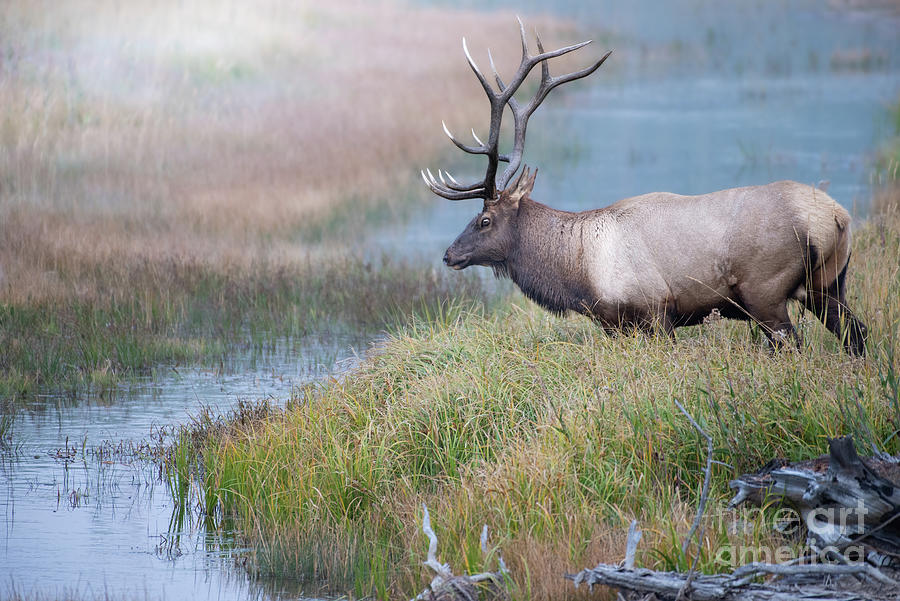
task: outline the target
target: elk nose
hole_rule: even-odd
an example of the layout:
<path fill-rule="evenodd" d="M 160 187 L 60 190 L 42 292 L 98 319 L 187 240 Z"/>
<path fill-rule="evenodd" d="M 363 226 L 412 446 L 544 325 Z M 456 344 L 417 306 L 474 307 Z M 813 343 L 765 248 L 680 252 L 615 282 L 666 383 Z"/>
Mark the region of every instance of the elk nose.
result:
<path fill-rule="evenodd" d="M 445 253 L 444 258 L 443 256 L 443 261 L 445 265 L 449 265 L 450 263 L 449 248 Z"/>

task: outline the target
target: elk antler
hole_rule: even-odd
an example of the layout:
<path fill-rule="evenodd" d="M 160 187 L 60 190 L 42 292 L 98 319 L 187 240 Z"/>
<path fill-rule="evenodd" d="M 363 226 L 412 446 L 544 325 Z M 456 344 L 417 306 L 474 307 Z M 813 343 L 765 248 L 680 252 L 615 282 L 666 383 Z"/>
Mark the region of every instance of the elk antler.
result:
<path fill-rule="evenodd" d="M 535 34 L 539 54 L 533 56 L 529 54 L 525 30 L 521 20 L 517 16 L 522 44 L 522 58 L 519 66 L 508 85 L 504 84 L 494 65 L 493 58 L 488 50 L 488 56 L 498 91 L 493 88 L 474 62 L 469 52 L 464 37 L 462 44 L 467 61 L 481 84 L 489 100 L 491 109 L 490 128 L 487 143 L 480 141 L 473 128 L 472 133 L 477 145 L 466 145 L 456 139 L 442 121 L 444 132 L 457 147 L 470 154 L 482 154 L 487 156 L 488 164 L 484 180 L 467 185 L 460 184 L 448 173 L 439 170 L 437 179 L 428 168 L 421 173 L 426 184 L 435 194 L 451 200 L 482 198 L 487 202 L 495 202 L 499 191 L 504 189 L 518 169 L 523 155 L 526 129 L 529 118 L 553 88 L 565 83 L 588 76 L 601 66 L 611 53 L 607 53 L 593 65 L 579 71 L 556 77 L 551 77 L 547 60 L 572 52 L 589 44 L 590 40 L 545 53 L 540 37 Z M 541 82 L 533 98 L 524 107 L 513 96 L 531 71 L 538 63 L 542 66 Z M 514 120 L 514 140 L 512 152 L 508 155 L 499 154 L 500 127 L 504 111 L 507 105 L 512 109 Z M 497 180 L 499 161 L 507 162 L 508 166 Z"/>

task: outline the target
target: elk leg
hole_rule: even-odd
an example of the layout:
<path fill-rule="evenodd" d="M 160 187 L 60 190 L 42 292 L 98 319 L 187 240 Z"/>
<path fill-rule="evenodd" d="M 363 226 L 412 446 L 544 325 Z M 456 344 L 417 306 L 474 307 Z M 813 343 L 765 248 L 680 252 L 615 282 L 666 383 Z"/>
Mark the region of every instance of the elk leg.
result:
<path fill-rule="evenodd" d="M 758 323 L 763 329 L 771 349 L 776 350 L 790 342 L 795 348 L 800 348 L 800 341 L 787 310 L 787 301 L 782 301 L 776 304 L 766 306 L 761 304 L 757 305 L 742 298 L 744 306 L 752 320 Z"/>
<path fill-rule="evenodd" d="M 624 329 L 632 329 L 641 333 L 649 337 L 663 333 L 670 340 L 674 341 L 675 339 L 673 322 L 670 316 L 665 312 L 649 313 L 643 316 L 623 322 Z"/>
<path fill-rule="evenodd" d="M 850 310 L 847 306 L 843 292 L 843 278 L 839 278 L 841 282 L 836 282 L 825 291 L 810 291 L 807 296 L 806 305 L 842 343 L 847 352 L 857 356 L 865 356 L 865 343 L 867 336 L 867 327 Z"/>
<path fill-rule="evenodd" d="M 663 312 L 658 315 L 657 322 L 657 326 L 670 340 L 675 341 L 675 328 L 672 317 L 666 312 Z"/>

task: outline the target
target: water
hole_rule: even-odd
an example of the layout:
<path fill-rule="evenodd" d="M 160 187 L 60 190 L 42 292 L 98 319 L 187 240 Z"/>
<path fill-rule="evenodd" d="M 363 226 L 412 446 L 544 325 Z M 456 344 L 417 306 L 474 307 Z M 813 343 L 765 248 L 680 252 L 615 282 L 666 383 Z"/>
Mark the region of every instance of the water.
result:
<path fill-rule="evenodd" d="M 253 580 L 237 563 L 243 552 L 231 543 L 231 533 L 209 534 L 196 515 L 179 524 L 173 521 L 174 502 L 156 464 L 129 453 L 129 444 L 156 439 L 173 425 L 185 423 L 207 405 L 214 414 L 226 412 L 240 399 L 285 401 L 296 387 L 348 370 L 357 362 L 353 338 L 306 340 L 299 344 L 283 341 L 271 349 L 237 356 L 215 369 L 192 368 L 175 370 L 119 390 L 114 398 L 88 397 L 81 399 L 51 398 L 18 414 L 13 427 L 15 452 L 0 455 L 0 513 L 5 521 L 0 530 L 0 598 L 14 591 L 27 598 L 75 592 L 79 598 L 220 599 L 264 599 L 299 598 L 300 584 L 286 580 Z"/>
<path fill-rule="evenodd" d="M 900 21 L 897 12 L 836 10 L 821 0 L 782 2 L 723 2 L 703 0 L 612 2 L 554 2 L 553 13 L 576 20 L 579 30 L 596 41 L 577 53 L 585 66 L 611 48 L 614 53 L 599 70 L 586 79 L 565 85 L 547 98 L 529 122 L 524 163 L 540 169 L 532 197 L 556 208 L 575 211 L 603 207 L 623 198 L 655 191 L 695 194 L 786 179 L 815 185 L 827 180 L 829 194 L 859 217 L 866 215 L 872 190 L 873 151 L 895 132 L 887 109 L 900 99 Z M 378 242 L 389 249 L 413 249 L 437 263 L 448 245 L 481 207 L 477 201 L 451 202 L 435 197 L 422 186 L 422 204 L 428 207 L 414 219 L 379 232 Z M 483 2 L 471 0 L 461 3 L 469 7 L 489 6 L 525 12 L 547 11 L 547 4 L 536 0 Z M 453 170 L 458 179 L 475 180 L 484 176 L 483 157 L 460 158 L 463 168 Z M 488 114 L 479 123 L 450 125 L 461 138 L 471 124 L 485 138 Z M 488 70 L 486 48 L 469 45 L 476 63 Z M 496 32 L 497 37 L 517 39 L 517 25 L 511 17 L 509 29 Z M 497 65 L 501 72 L 510 73 L 518 65 Z M 468 69 L 460 48 L 459 69 Z M 448 152 L 463 155 L 448 142 Z M 433 136 L 443 136 L 438 124 Z"/>
<path fill-rule="evenodd" d="M 862 216 L 871 192 L 871 152 L 892 133 L 886 109 L 900 93 L 900 19 L 892 12 L 835 10 L 819 0 L 724 2 L 709 0 L 606 2 L 556 2 L 551 8 L 537 0 L 468 0 L 462 4 L 475 8 L 511 8 L 525 13 L 549 11 L 576 20 L 581 31 L 601 33 L 595 45 L 583 51 L 586 62 L 612 47 L 615 54 L 595 75 L 550 96 L 530 122 L 526 162 L 541 169 L 533 197 L 561 209 L 576 210 L 604 206 L 620 198 L 660 189 L 689 194 L 785 178 L 813 184 L 829 179 L 829 194 Z M 171 370 L 109 398 L 75 399 L 49 398 L 17 416 L 13 429 L 17 454 L 4 453 L 0 462 L 0 538 L 0 597 L 9 596 L 8 583 L 25 596 L 46 596 L 74 590 L 80 597 L 232 599 L 285 598 L 300 595 L 296 582 L 251 579 L 235 562 L 241 551 L 194 522 L 171 526 L 173 502 L 151 465 L 114 454 L 109 463 L 88 451 L 109 442 L 144 440 L 161 427 L 185 422 L 204 405 L 225 412 L 240 398 L 286 399 L 294 387 L 346 367 L 356 341 L 341 339 L 286 346 L 269 353 L 242 355 L 216 370 Z M 413 219 L 373 230 L 369 242 L 389 252 L 419 253 L 425 261 L 438 263 L 444 249 L 478 209 L 475 202 L 450 203 L 421 188 L 422 209 Z M 480 176 L 484 165 L 475 157 L 459 172 Z M 515 23 L 497 36 L 517 36 Z M 477 60 L 485 61 L 484 49 L 472 49 Z M 459 2 L 421 2 L 459 6 Z"/>

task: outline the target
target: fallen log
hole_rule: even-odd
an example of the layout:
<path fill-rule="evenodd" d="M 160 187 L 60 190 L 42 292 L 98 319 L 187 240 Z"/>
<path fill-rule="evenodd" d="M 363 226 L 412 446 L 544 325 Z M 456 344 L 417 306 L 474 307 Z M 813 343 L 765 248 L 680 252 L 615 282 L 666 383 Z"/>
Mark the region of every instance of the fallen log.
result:
<path fill-rule="evenodd" d="M 686 572 L 659 572 L 647 569 L 628 569 L 608 564 L 600 564 L 594 568 L 583 570 L 577 574 L 565 575 L 578 586 L 584 584 L 589 586 L 600 585 L 617 589 L 625 599 L 646 599 L 665 600 L 688 599 L 695 601 L 795 601 L 799 599 L 821 601 L 897 601 L 900 587 L 884 584 L 879 579 L 863 582 L 844 580 L 838 577 L 858 576 L 866 578 L 872 567 L 863 563 L 850 565 L 830 564 L 817 564 L 810 566 L 780 566 L 776 564 L 749 564 L 730 574 L 709 575 Z M 763 583 L 750 581 L 761 574 L 767 574 L 784 567 L 793 569 L 793 578 Z M 809 582 L 812 577 L 818 578 L 819 583 Z M 832 580 L 829 584 L 825 584 L 826 579 Z"/>

